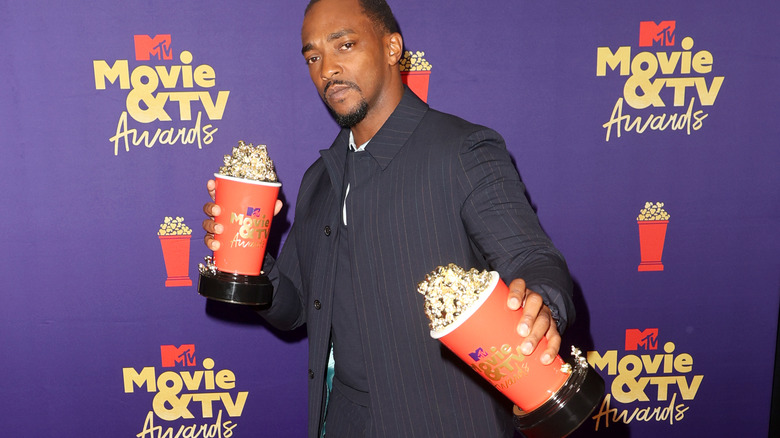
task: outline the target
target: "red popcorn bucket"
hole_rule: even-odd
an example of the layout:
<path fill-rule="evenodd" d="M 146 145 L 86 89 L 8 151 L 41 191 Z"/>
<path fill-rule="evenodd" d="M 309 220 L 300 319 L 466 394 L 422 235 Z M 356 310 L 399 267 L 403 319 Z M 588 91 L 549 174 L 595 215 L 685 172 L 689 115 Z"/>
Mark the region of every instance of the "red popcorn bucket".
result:
<path fill-rule="evenodd" d="M 637 221 L 639 230 L 640 250 L 641 261 L 637 269 L 639 271 L 663 271 L 664 267 L 662 261 L 662 257 L 666 233 L 669 220 L 652 220 L 650 221 Z"/>
<path fill-rule="evenodd" d="M 209 298 L 233 303 L 259 305 L 269 304 L 272 293 L 270 282 L 265 275 L 261 275 L 261 269 L 274 212 L 275 205 L 281 184 L 277 182 L 264 182 L 215 174 L 215 203 L 220 206 L 221 214 L 215 218 L 215 222 L 222 225 L 224 231 L 215 237 L 220 245 L 218 250 L 214 251 L 213 259 L 215 270 L 201 269 L 199 284 L 199 293 Z"/>
<path fill-rule="evenodd" d="M 159 238 L 161 244 L 167 276 L 165 283 L 166 287 L 192 286 L 192 281 L 189 277 L 189 263 L 190 241 L 191 235 L 160 235 Z"/>
<path fill-rule="evenodd" d="M 214 262 L 218 270 L 235 274 L 259 276 L 275 206 L 281 184 L 276 182 L 261 182 L 215 174 L 216 189 L 215 194 L 215 203 L 220 206 L 221 214 L 215 218 L 216 223 L 223 226 L 224 232 L 215 236 L 220 245 L 219 249 L 214 252 Z"/>
<path fill-rule="evenodd" d="M 507 305 L 509 289 L 496 272 L 491 272 L 491 282 L 476 301 L 451 324 L 439 331 L 431 331 L 431 337 L 439 340 L 485 379 L 516 404 L 514 425 L 529 438 L 542 438 L 563 437 L 574 431 L 590 414 L 604 393 L 604 380 L 591 368 L 577 349 L 572 361 L 566 362 L 558 355 L 549 366 L 542 364 L 540 358 L 547 344 L 546 337 L 541 340 L 532 354 L 527 356 L 521 353 L 520 348 L 525 339 L 516 332 L 523 311 L 512 311 Z"/>

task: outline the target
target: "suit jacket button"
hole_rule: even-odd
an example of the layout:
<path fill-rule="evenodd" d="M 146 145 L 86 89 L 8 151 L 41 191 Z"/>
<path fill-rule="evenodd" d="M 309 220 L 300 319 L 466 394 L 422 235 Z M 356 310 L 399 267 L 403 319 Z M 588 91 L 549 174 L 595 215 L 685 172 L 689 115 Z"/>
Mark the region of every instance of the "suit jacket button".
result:
<path fill-rule="evenodd" d="M 324 233 L 326 236 L 330 236 L 331 232 L 331 228 L 330 227 L 326 225 L 324 228 Z"/>
<path fill-rule="evenodd" d="M 318 310 L 322 309 L 321 308 L 321 302 L 319 300 L 315 300 L 313 304 L 315 309 Z"/>
<path fill-rule="evenodd" d="M 309 377 L 310 379 L 314 379 L 314 374 L 312 370 L 310 368 L 308 371 Z"/>

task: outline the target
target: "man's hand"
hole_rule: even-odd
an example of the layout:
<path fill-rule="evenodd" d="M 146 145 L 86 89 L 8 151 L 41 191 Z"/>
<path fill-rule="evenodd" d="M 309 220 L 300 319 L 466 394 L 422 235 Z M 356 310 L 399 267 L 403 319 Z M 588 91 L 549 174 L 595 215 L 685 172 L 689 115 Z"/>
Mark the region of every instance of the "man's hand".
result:
<path fill-rule="evenodd" d="M 522 354 L 529 355 L 534 351 L 541 337 L 547 337 L 547 347 L 542 354 L 541 359 L 542 364 L 550 364 L 558 353 L 561 343 L 561 337 L 558 332 L 556 323 L 549 308 L 543 302 L 541 295 L 526 288 L 525 280 L 517 279 L 510 283 L 507 305 L 512 311 L 522 308 L 523 315 L 517 327 L 517 331 L 521 336 L 526 338 L 521 347 Z"/>
<path fill-rule="evenodd" d="M 206 233 L 204 240 L 205 245 L 211 250 L 215 251 L 219 249 L 220 243 L 216 240 L 215 236 L 222 233 L 225 229 L 222 225 L 215 222 L 214 218 L 221 214 L 221 210 L 220 206 L 213 202 L 207 202 L 203 207 L 203 211 L 209 218 L 203 221 L 202 226 Z M 209 195 L 213 201 L 215 200 L 215 192 L 216 184 L 214 180 L 209 180 L 207 183 L 207 188 Z M 282 201 L 277 199 L 274 210 L 274 216 L 278 214 L 283 205 Z"/>

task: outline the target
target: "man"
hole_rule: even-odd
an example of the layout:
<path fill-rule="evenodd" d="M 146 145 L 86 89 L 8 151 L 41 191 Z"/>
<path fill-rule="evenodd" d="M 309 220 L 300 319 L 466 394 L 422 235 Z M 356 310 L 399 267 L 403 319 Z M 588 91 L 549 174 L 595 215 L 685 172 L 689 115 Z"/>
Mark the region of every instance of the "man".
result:
<path fill-rule="evenodd" d="M 573 317 L 570 280 L 564 260 L 541 230 L 536 217 L 524 196 L 524 188 L 498 133 L 430 109 L 402 84 L 398 65 L 404 44 L 388 5 L 383 1 L 318 0 L 307 7 L 302 28 L 302 51 L 317 91 L 343 129 L 333 143 L 305 173 L 297 200 L 294 222 L 277 262 L 267 256 L 264 268 L 275 287 L 272 307 L 260 313 L 277 328 L 291 329 L 306 323 L 309 337 L 309 436 L 346 437 L 512 437 L 511 403 L 429 335 L 428 324 L 416 286 L 433 268 L 453 262 L 464 268 L 495 269 L 510 286 L 509 308 L 525 307 L 517 331 L 527 339 L 521 347 L 528 355 L 543 336 L 549 341 L 542 360 L 549 363 L 557 353 L 561 341 L 559 333 Z M 336 363 L 332 390 L 328 396 L 325 382 L 331 344 Z M 219 247 L 212 234 L 221 232 L 212 220 L 205 220 L 206 245 L 213 250 Z M 203 209 L 211 217 L 220 214 L 219 207 L 209 202 Z M 207 185 L 213 197 L 213 181 Z"/>

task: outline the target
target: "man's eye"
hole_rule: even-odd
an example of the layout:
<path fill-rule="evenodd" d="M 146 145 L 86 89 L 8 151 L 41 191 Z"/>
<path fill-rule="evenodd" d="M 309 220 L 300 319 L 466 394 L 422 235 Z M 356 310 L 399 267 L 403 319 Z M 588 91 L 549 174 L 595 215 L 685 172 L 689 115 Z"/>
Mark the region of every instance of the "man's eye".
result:
<path fill-rule="evenodd" d="M 310 65 L 316 62 L 316 61 L 320 58 L 316 56 L 312 56 L 307 58 L 306 59 L 306 64 L 309 65 Z"/>
<path fill-rule="evenodd" d="M 340 47 L 343 49 L 347 50 L 354 46 L 355 43 L 353 42 L 346 42 Z"/>

